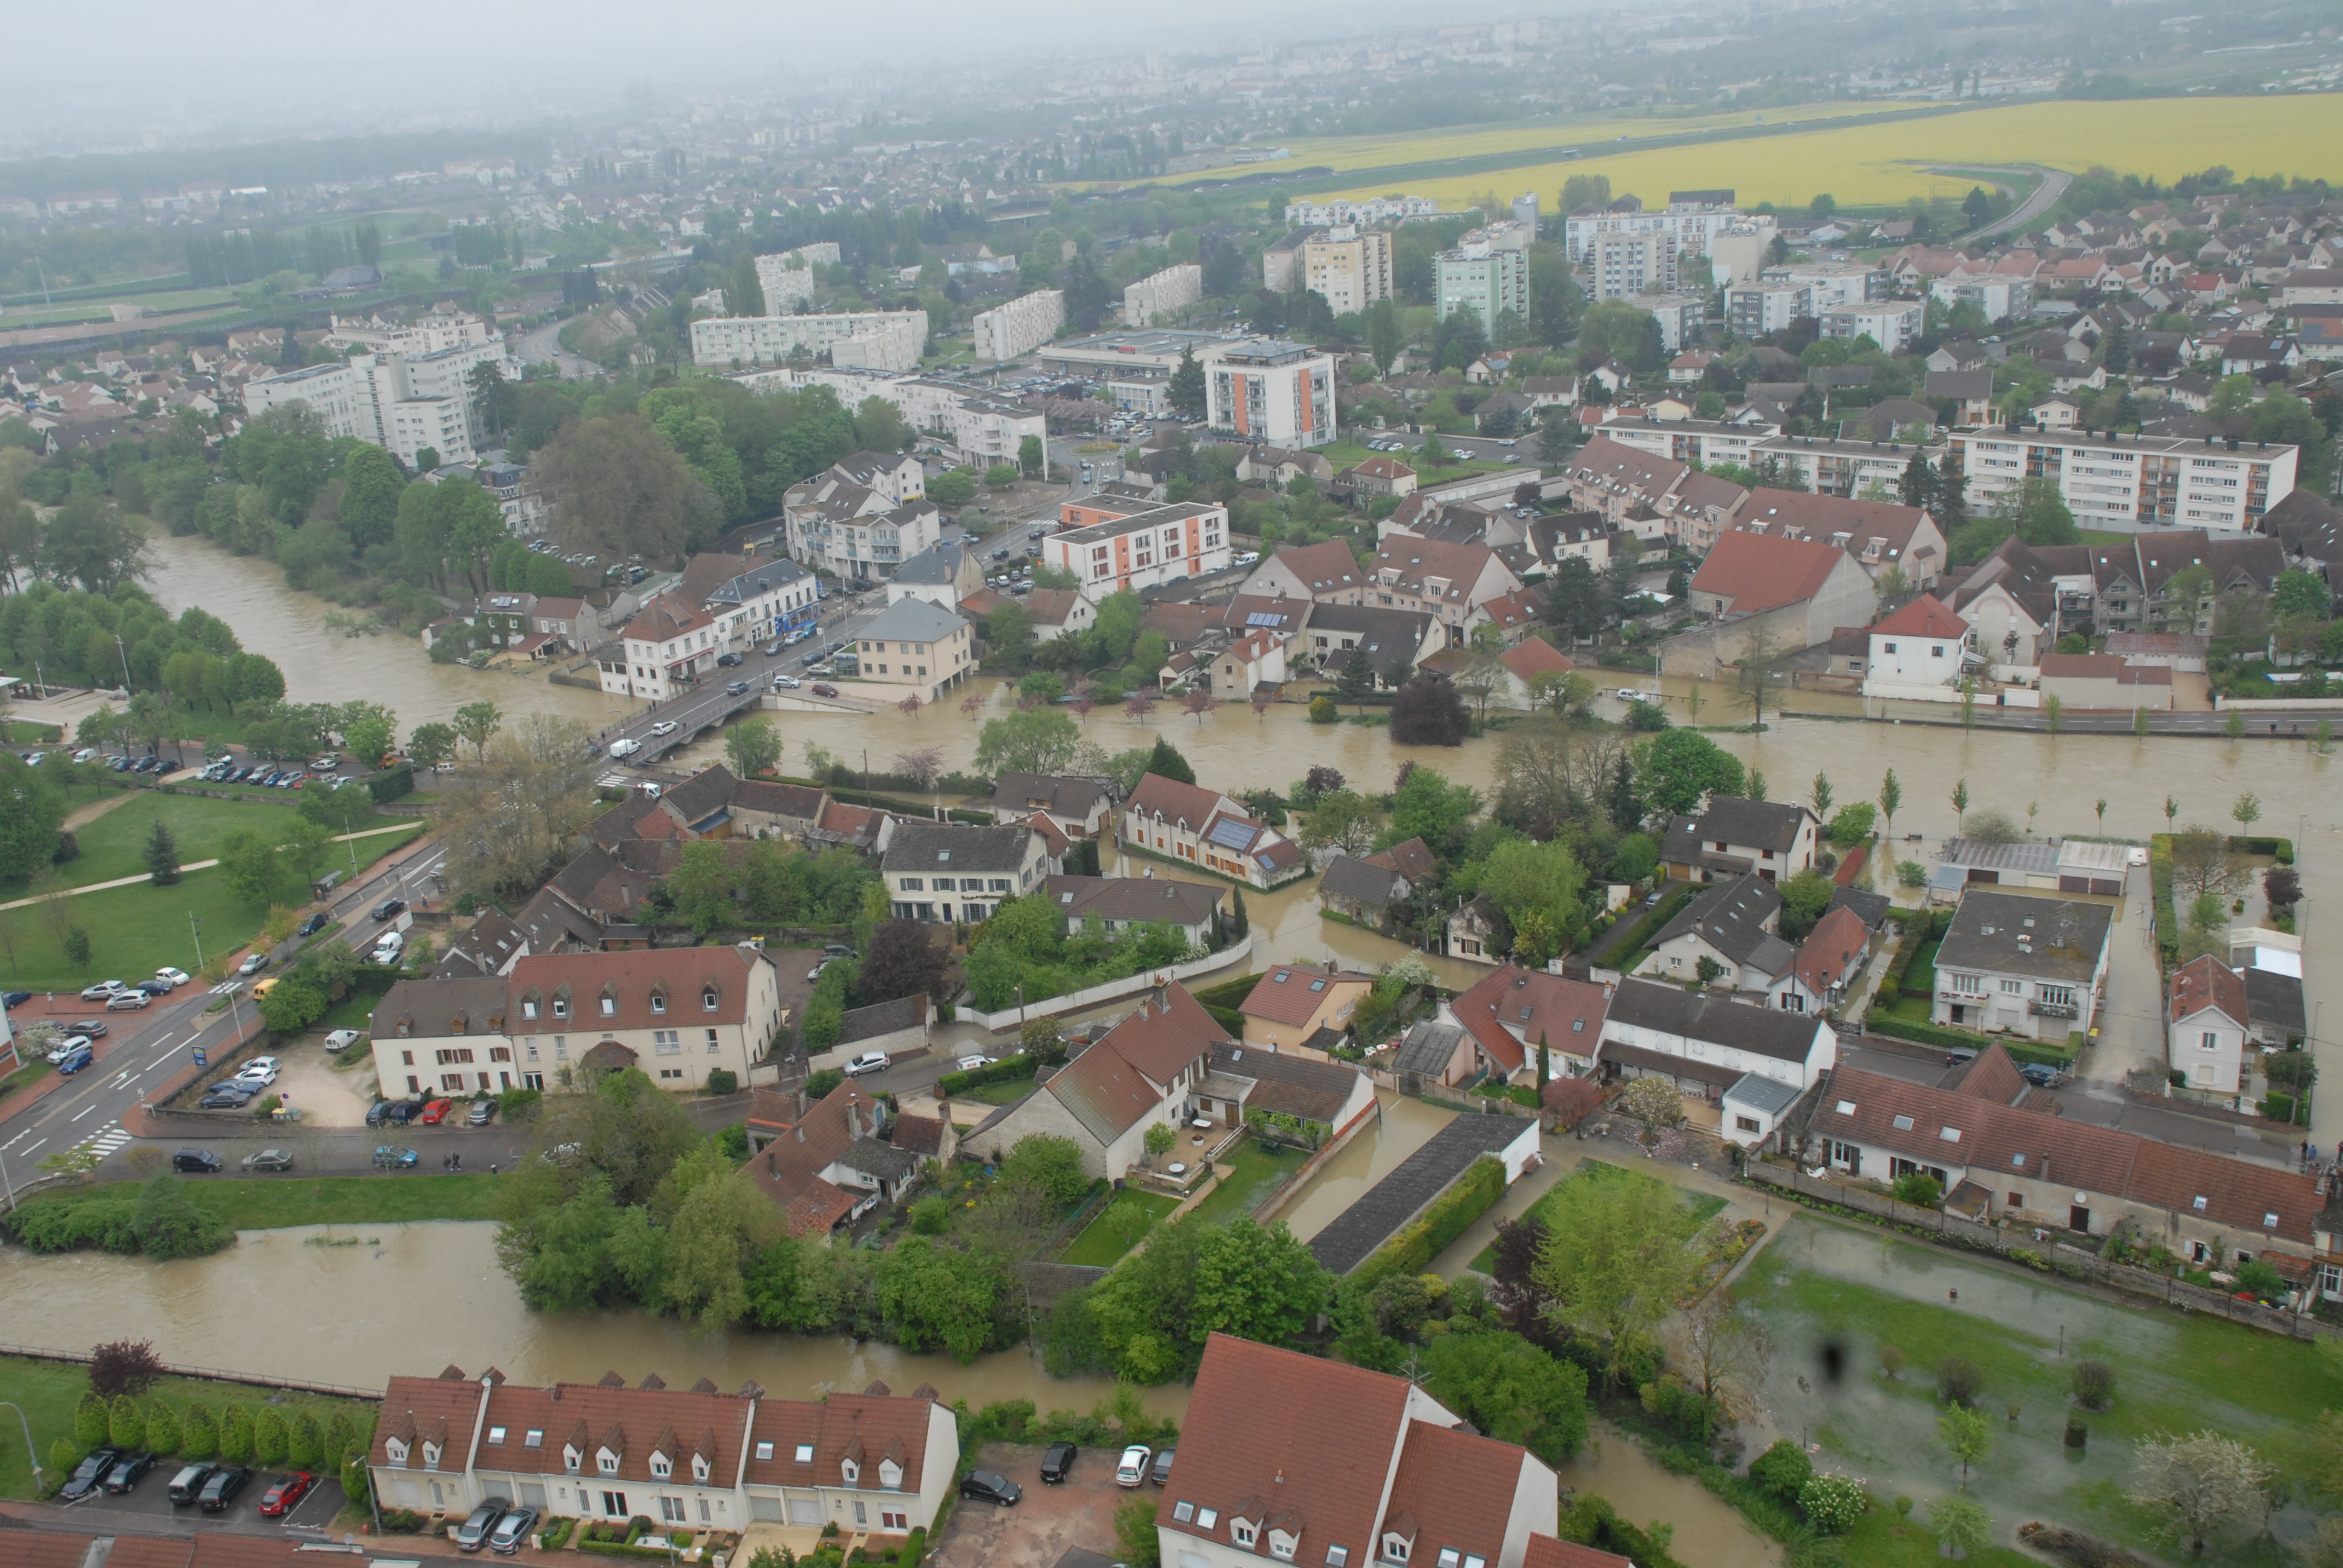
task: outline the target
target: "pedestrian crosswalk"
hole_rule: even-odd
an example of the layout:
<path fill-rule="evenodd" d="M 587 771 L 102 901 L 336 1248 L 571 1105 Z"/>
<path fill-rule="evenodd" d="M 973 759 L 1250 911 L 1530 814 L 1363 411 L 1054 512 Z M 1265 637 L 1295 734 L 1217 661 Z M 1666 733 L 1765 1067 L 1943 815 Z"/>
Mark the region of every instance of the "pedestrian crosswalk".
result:
<path fill-rule="evenodd" d="M 76 1147 L 89 1150 L 102 1161 L 133 1141 L 132 1135 L 121 1128 L 119 1122 L 111 1122 L 99 1129 Z"/>

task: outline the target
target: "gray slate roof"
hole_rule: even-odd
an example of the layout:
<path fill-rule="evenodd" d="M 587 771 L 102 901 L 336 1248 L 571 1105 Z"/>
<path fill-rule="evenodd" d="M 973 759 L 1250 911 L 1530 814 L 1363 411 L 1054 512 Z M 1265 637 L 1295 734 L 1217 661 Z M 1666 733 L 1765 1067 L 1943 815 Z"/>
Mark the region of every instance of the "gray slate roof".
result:
<path fill-rule="evenodd" d="M 2276 971 L 2249 967 L 2244 972 L 2247 996 L 2249 1020 L 2256 1027 L 2265 1026 L 2291 1034 L 2306 1033 L 2306 1015 L 2301 978 Z"/>
<path fill-rule="evenodd" d="M 1669 984 L 1630 979 L 1622 980 L 1613 993 L 1606 1020 L 1739 1049 L 1788 1061 L 1805 1063 L 1821 1020 L 1815 1016 L 1759 1007 Z"/>
<path fill-rule="evenodd" d="M 1749 1073 L 1742 1076 L 1725 1090 L 1725 1098 L 1730 1101 L 1751 1106 L 1767 1114 L 1776 1116 L 1795 1102 L 1802 1091 L 1795 1085 L 1757 1073 Z"/>
<path fill-rule="evenodd" d="M 1956 969 L 2018 975 L 2056 982 L 2088 983 L 2107 946 L 2113 913 L 2108 906 L 2002 892 L 1974 884 L 1966 889 L 1935 961 L 1938 970 Z"/>
<path fill-rule="evenodd" d="M 922 994 L 916 994 L 850 1010 L 843 1013 L 838 1044 L 843 1045 L 924 1025 L 928 1016 L 928 998 Z"/>
<path fill-rule="evenodd" d="M 1789 946 L 1776 934 L 1765 929 L 1766 920 L 1777 917 L 1784 901 L 1775 884 L 1751 875 L 1713 884 L 1690 901 L 1658 936 L 1659 945 L 1695 931 L 1706 944 L 1736 964 L 1753 964 L 1775 975 L 1783 971 L 1779 962 L 1769 967 L 1763 958 L 1781 958 L 1768 948 L 1769 943 L 1787 953 Z"/>
<path fill-rule="evenodd" d="M 1875 933 L 1893 908 L 1893 900 L 1888 895 L 1850 887 L 1835 887 L 1825 913 L 1842 908 L 1852 910 L 1863 921 L 1867 930 Z"/>
<path fill-rule="evenodd" d="M 893 580 L 899 583 L 950 587 L 955 582 L 964 556 L 963 547 L 957 540 L 940 542 L 904 561 L 898 569 Z"/>
<path fill-rule="evenodd" d="M 1464 1032 L 1460 1024 L 1429 1019 L 1413 1026 L 1403 1039 L 1393 1060 L 1393 1073 L 1436 1077 L 1444 1071 L 1454 1058 L 1455 1050 Z"/>
<path fill-rule="evenodd" d="M 1014 872 L 1022 866 L 1028 843 L 1035 829 L 1021 824 L 990 826 L 920 824 L 908 821 L 900 823 L 881 863 L 885 872 L 960 874 Z"/>
<path fill-rule="evenodd" d="M 1463 1111 L 1323 1228 L 1309 1243 L 1319 1262 L 1337 1275 L 1347 1274 L 1365 1261 L 1393 1234 L 1449 1188 L 1480 1158 L 1503 1149 L 1535 1125 L 1506 1115 Z"/>
<path fill-rule="evenodd" d="M 908 597 L 890 606 L 855 634 L 859 640 L 894 640 L 926 643 L 940 642 L 968 624 L 964 618 L 928 600 Z"/>
<path fill-rule="evenodd" d="M 1340 854 L 1325 867 L 1321 884 L 1322 893 L 1330 894 L 1383 910 L 1405 896 L 1407 879 L 1393 869 L 1373 865 L 1364 859 Z"/>
<path fill-rule="evenodd" d="M 1209 1058 L 1209 1071 L 1230 1078 L 1252 1080 L 1255 1086 L 1245 1101 L 1247 1108 L 1280 1112 L 1331 1125 L 1354 1092 L 1360 1076 L 1356 1070 L 1344 1065 L 1256 1048 L 1221 1044 L 1213 1046 Z"/>

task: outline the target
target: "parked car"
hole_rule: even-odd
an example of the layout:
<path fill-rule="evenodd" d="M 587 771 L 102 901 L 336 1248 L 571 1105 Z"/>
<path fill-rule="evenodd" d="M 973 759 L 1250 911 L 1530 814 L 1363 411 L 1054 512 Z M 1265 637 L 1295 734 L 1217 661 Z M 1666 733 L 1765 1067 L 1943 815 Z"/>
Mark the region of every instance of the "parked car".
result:
<path fill-rule="evenodd" d="M 726 652 L 719 657 L 716 662 L 719 668 L 730 668 L 739 666 L 744 663 L 744 656 L 738 652 Z"/>
<path fill-rule="evenodd" d="M 57 1496 L 64 1501 L 77 1501 L 96 1492 L 116 1462 L 123 1457 L 121 1450 L 102 1446 L 85 1458 L 64 1484 Z"/>
<path fill-rule="evenodd" d="M 1257 563 L 1260 558 L 1258 551 L 1242 552 L 1233 558 L 1233 564 L 1241 566 L 1249 566 Z"/>
<path fill-rule="evenodd" d="M 61 1063 L 68 1055 L 89 1045 L 91 1040 L 86 1035 L 76 1033 L 61 1040 L 47 1054 L 47 1059 L 52 1065 Z"/>
<path fill-rule="evenodd" d="M 451 1102 L 444 1099 L 435 1099 L 427 1103 L 417 1120 L 423 1125 L 437 1125 L 443 1122 L 451 1107 Z"/>
<path fill-rule="evenodd" d="M 256 950 L 238 965 L 236 971 L 239 975 L 246 976 L 256 974 L 267 966 L 271 960 L 266 950 Z"/>
<path fill-rule="evenodd" d="M 1015 1505 L 1021 1498 L 1021 1486 L 996 1473 L 976 1469 L 961 1480 L 960 1493 L 962 1497 L 991 1503 L 1003 1507 Z"/>
<path fill-rule="evenodd" d="M 858 1055 L 842 1069 L 847 1076 L 853 1077 L 886 1070 L 891 1064 L 890 1058 L 883 1051 L 872 1051 Z"/>
<path fill-rule="evenodd" d="M 155 978 L 175 988 L 190 983 L 192 978 L 187 972 L 174 967 L 166 966 L 157 970 Z"/>
<path fill-rule="evenodd" d="M 68 1034 L 84 1036 L 93 1040 L 102 1038 L 110 1032 L 110 1026 L 103 1019 L 94 1018 L 77 1020 L 68 1026 Z"/>
<path fill-rule="evenodd" d="M 387 1170 L 401 1170 L 414 1168 L 419 1159 L 414 1149 L 400 1149 L 388 1146 L 378 1146 L 373 1152 L 372 1162 L 375 1168 Z"/>
<path fill-rule="evenodd" d="M 1152 1457 L 1151 1451 L 1145 1445 L 1133 1444 L 1123 1450 L 1115 1473 L 1115 1483 L 1124 1488 L 1137 1488 L 1145 1482 Z"/>
<path fill-rule="evenodd" d="M 330 1053 L 337 1053 L 349 1048 L 364 1037 L 360 1031 L 347 1029 L 330 1031 L 324 1040 L 324 1049 Z"/>
<path fill-rule="evenodd" d="M 1159 1487 L 1166 1485 L 1170 1478 L 1176 1449 L 1172 1447 L 1165 1447 L 1156 1452 L 1151 1473 L 1151 1483 Z"/>
<path fill-rule="evenodd" d="M 467 1118 L 468 1124 L 474 1127 L 484 1127 L 493 1122 L 498 1110 L 498 1101 L 492 1099 L 483 1099 L 474 1102 Z"/>
<path fill-rule="evenodd" d="M 824 959 L 849 958 L 854 956 L 854 950 L 850 944 L 834 941 L 826 944 L 823 950 Z"/>
<path fill-rule="evenodd" d="M 315 1486 L 315 1477 L 307 1473 L 296 1472 L 282 1477 L 268 1487 L 258 1504 L 258 1512 L 265 1516 L 281 1516 L 294 1507 Z"/>
<path fill-rule="evenodd" d="M 314 935 L 329 923 L 330 917 L 327 911 L 318 910 L 309 915 L 297 929 L 297 935 L 306 938 Z"/>
<path fill-rule="evenodd" d="M 166 1494 L 171 1504 L 176 1507 L 195 1503 L 205 1483 L 216 1468 L 211 1463 L 199 1462 L 184 1465 L 176 1473 L 168 1485 Z"/>
<path fill-rule="evenodd" d="M 199 1109 L 242 1110 L 261 1093 L 260 1087 L 230 1081 L 216 1085 L 203 1095 L 196 1103 Z"/>
<path fill-rule="evenodd" d="M 172 981 L 159 978 L 142 981 L 130 989 L 151 998 L 167 995 L 176 988 Z"/>
<path fill-rule="evenodd" d="M 664 737 L 675 733 L 679 727 L 676 721 L 663 720 L 653 725 L 649 732 L 655 737 Z"/>
<path fill-rule="evenodd" d="M 216 1173 L 223 1168 L 223 1163 L 218 1156 L 206 1150 L 183 1148 L 175 1151 L 172 1159 L 173 1170 L 182 1173 Z"/>
<path fill-rule="evenodd" d="M 11 990 L 0 994 L 0 1009 L 13 1010 L 31 1000 L 33 993 L 28 990 Z"/>
<path fill-rule="evenodd" d="M 494 1527 L 511 1506 L 509 1500 L 499 1496 L 489 1496 L 475 1508 L 456 1533 L 456 1543 L 460 1551 L 472 1552 L 480 1549 Z"/>
<path fill-rule="evenodd" d="M 65 1075 L 72 1075 L 91 1065 L 94 1060 L 94 1050 L 89 1044 L 85 1043 L 71 1051 L 56 1064 L 59 1073 Z"/>
<path fill-rule="evenodd" d="M 238 1080 L 255 1081 L 264 1083 L 273 1082 L 281 1068 L 281 1059 L 272 1056 L 260 1056 L 250 1059 L 240 1068 L 236 1076 Z"/>
<path fill-rule="evenodd" d="M 224 1513 L 249 1480 L 252 1473 L 247 1466 L 229 1465 L 216 1471 L 204 1485 L 198 1498 L 199 1506 L 204 1512 Z"/>
<path fill-rule="evenodd" d="M 107 980 L 95 983 L 82 990 L 81 999 L 86 1001 L 105 1001 L 126 988 L 123 981 L 116 980 Z"/>
<path fill-rule="evenodd" d="M 248 1171 L 279 1172 L 289 1171 L 294 1168 L 295 1159 L 290 1151 L 279 1149 L 267 1149 L 245 1157 L 241 1163 L 243 1169 Z"/>
<path fill-rule="evenodd" d="M 106 1002 L 106 1011 L 143 1010 L 151 1004 L 153 998 L 143 990 L 133 990 L 118 991 Z"/>
<path fill-rule="evenodd" d="M 824 682 L 816 682 L 811 689 L 813 694 L 819 697 L 834 699 L 840 696 L 838 689 L 833 685 Z"/>
<path fill-rule="evenodd" d="M 124 1493 L 130 1492 L 138 1481 L 155 1463 L 156 1454 L 143 1451 L 120 1457 L 107 1472 L 102 1485 L 106 1492 Z"/>
<path fill-rule="evenodd" d="M 1078 1452 L 1077 1444 L 1062 1442 L 1051 1444 L 1046 1452 L 1041 1465 L 1041 1478 L 1046 1483 L 1055 1484 L 1064 1483 Z"/>
<path fill-rule="evenodd" d="M 385 1121 L 389 1124 L 405 1125 L 411 1122 L 420 1112 L 424 1104 L 421 1101 L 400 1100 L 386 1102 Z"/>
<path fill-rule="evenodd" d="M 488 1537 L 488 1546 L 492 1553 L 502 1555 L 514 1555 L 533 1532 L 539 1517 L 538 1510 L 524 1506 L 507 1513 Z"/>
<path fill-rule="evenodd" d="M 369 912 L 371 919 L 377 923 L 389 920 L 403 911 L 407 907 L 404 900 L 397 898 L 388 898 L 377 904 Z"/>

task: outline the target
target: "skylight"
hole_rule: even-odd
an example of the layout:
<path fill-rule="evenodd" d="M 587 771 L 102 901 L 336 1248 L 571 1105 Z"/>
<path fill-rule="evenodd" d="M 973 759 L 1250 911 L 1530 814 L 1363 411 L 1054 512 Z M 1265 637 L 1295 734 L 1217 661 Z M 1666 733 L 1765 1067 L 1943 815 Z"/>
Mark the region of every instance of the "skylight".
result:
<path fill-rule="evenodd" d="M 1910 1131 L 1916 1126 L 1912 1116 L 1899 1114 L 1892 1118 L 1893 1126 L 1899 1131 Z"/>

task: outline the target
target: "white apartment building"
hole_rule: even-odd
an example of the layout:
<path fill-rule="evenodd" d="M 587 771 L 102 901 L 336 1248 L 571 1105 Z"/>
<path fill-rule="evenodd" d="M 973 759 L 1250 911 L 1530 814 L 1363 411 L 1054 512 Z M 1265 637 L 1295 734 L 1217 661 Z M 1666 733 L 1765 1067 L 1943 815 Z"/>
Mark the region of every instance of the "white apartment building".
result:
<path fill-rule="evenodd" d="M 1048 536 L 1041 540 L 1046 563 L 1073 574 L 1082 596 L 1095 602 L 1124 588 L 1141 589 L 1187 577 L 1199 576 L 1226 568 L 1232 562 L 1228 514 L 1218 503 L 1184 503 L 1151 508 L 1121 518 Z"/>
<path fill-rule="evenodd" d="M 1817 312 L 1821 337 L 1849 339 L 1868 336 L 1882 348 L 1893 354 L 1917 341 L 1924 328 L 1925 307 L 1921 301 L 1886 300 L 1859 302 L 1825 307 Z"/>
<path fill-rule="evenodd" d="M 941 454 L 958 464 L 984 467 L 1017 461 L 1025 437 L 1047 438 L 1046 418 L 1041 412 L 1007 397 L 949 382 L 834 367 L 814 367 L 742 371 L 731 377 L 756 391 L 820 386 L 830 387 L 849 411 L 873 396 L 893 404 L 908 424 L 941 447 Z"/>
<path fill-rule="evenodd" d="M 1374 301 L 1393 296 L 1392 237 L 1388 232 L 1341 225 L 1305 243 L 1301 249 L 1303 286 L 1323 296 L 1334 314 L 1363 311 Z"/>
<path fill-rule="evenodd" d="M 924 498 L 924 469 L 918 457 L 899 454 L 859 453 L 784 493 L 783 508 L 789 554 L 799 562 L 858 582 L 891 578 L 897 568 L 941 541 L 941 510 Z"/>
<path fill-rule="evenodd" d="M 1989 321 L 1997 321 L 2026 316 L 2032 310 L 2034 293 L 2031 280 L 2006 276 L 1987 276 L 1976 277 L 1946 276 L 1930 281 L 1930 297 L 1947 307 L 1967 304 L 1976 305 Z"/>
<path fill-rule="evenodd" d="M 1893 297 L 1893 282 L 1885 268 L 1857 262 L 1808 261 L 1767 267 L 1760 275 L 1761 282 L 1805 286 L 1810 292 L 1813 311 L 1817 314 L 1833 307 Z"/>
<path fill-rule="evenodd" d="M 494 335 L 489 323 L 475 313 L 439 307 L 420 314 L 414 322 L 404 324 L 371 317 L 361 318 L 330 317 L 327 346 L 338 350 L 358 349 L 369 353 L 421 356 L 447 349 L 487 344 Z"/>
<path fill-rule="evenodd" d="M 898 598 L 855 635 L 860 682 L 896 689 L 865 693 L 892 702 L 912 695 L 923 702 L 941 699 L 948 691 L 976 672 L 976 659 L 971 624 L 953 611 L 922 598 Z"/>
<path fill-rule="evenodd" d="M 775 313 L 800 300 L 810 300 L 814 293 L 814 265 L 837 265 L 842 259 L 837 242 L 817 242 L 788 252 L 757 256 L 756 268 L 767 311 Z"/>
<path fill-rule="evenodd" d="M 1172 266 L 1126 286 L 1121 312 L 1126 325 L 1145 327 L 1156 318 L 1198 304 L 1202 298 L 1202 268 L 1198 263 Z"/>
<path fill-rule="evenodd" d="M 976 316 L 972 324 L 974 353 L 980 358 L 1001 361 L 1015 358 L 1052 339 L 1065 324 L 1064 295 L 1061 289 L 1035 290 Z"/>
<path fill-rule="evenodd" d="M 2182 528 L 2245 533 L 2296 487 L 2298 450 L 2292 445 L 2105 435 L 2076 430 L 2049 431 L 1990 427 L 1951 434 L 1950 449 L 1966 477 L 1969 507 L 1977 515 L 2027 477 L 2051 477 L 2081 526 L 2117 530 Z"/>
<path fill-rule="evenodd" d="M 1633 196 L 1604 207 L 1583 209 L 1564 220 L 1565 250 L 1590 296 L 1597 299 L 1628 297 L 1653 290 L 1671 290 L 1707 279 L 1684 277 L 1679 270 L 1683 258 L 1697 255 L 1714 257 L 1716 236 L 1730 232 L 1746 237 L 1754 230 L 1758 256 L 1769 246 L 1776 226 L 1771 214 L 1743 214 L 1735 208 L 1732 190 L 1672 192 L 1667 209 L 1646 212 Z"/>
<path fill-rule="evenodd" d="M 428 447 L 444 465 L 475 460 L 479 436 L 468 377 L 478 364 L 495 364 L 509 377 L 518 370 L 506 360 L 501 342 L 483 339 L 414 355 L 399 352 L 353 355 L 341 362 L 309 367 L 247 382 L 243 391 L 246 414 L 256 417 L 274 407 L 306 402 L 321 417 L 329 435 L 352 437 L 387 448 L 410 468 L 417 467 L 418 453 Z"/>
<path fill-rule="evenodd" d="M 1273 339 L 1252 339 L 1226 347 L 1218 360 L 1206 368 L 1207 422 L 1213 430 L 1289 449 L 1322 447 L 1338 439 L 1335 393 L 1335 360 L 1329 355 L 1296 343 Z"/>
<path fill-rule="evenodd" d="M 1771 219 L 1764 228 L 1754 223 L 1736 223 L 1711 233 L 1708 242 L 1711 266 L 1711 281 L 1720 286 L 1756 279 L 1763 267 L 1772 238 Z"/>
<path fill-rule="evenodd" d="M 1728 329 L 1736 336 L 1745 337 L 1773 333 L 1786 328 L 1795 320 L 1814 314 L 1811 287 L 1802 285 L 1757 283 L 1735 285 L 1725 290 L 1725 314 Z"/>
<path fill-rule="evenodd" d="M 1300 201 L 1290 204 L 1285 216 L 1289 223 L 1306 227 L 1344 225 L 1377 225 L 1440 216 L 1440 208 L 1435 198 L 1393 196 L 1360 200 L 1334 198 L 1322 202 Z"/>
<path fill-rule="evenodd" d="M 1672 357 L 1701 340 L 1705 327 L 1706 301 L 1700 296 L 1679 294 L 1664 294 L 1637 297 L 1632 303 L 1653 315 L 1660 325 L 1664 352 Z"/>
<path fill-rule="evenodd" d="M 1500 315 L 1509 310 L 1524 325 L 1528 318 L 1527 248 L 1530 235 L 1526 227 L 1507 222 L 1463 235 L 1457 246 L 1434 256 L 1435 310 L 1442 319 L 1457 308 L 1471 308 L 1480 318 L 1484 331 L 1493 335 Z"/>
<path fill-rule="evenodd" d="M 873 370 L 909 370 L 916 367 L 926 348 L 929 318 L 925 311 L 863 312 L 704 318 L 689 324 L 695 365 L 743 367 L 782 363 L 800 350 L 813 355 L 829 354 L 833 364 Z"/>
<path fill-rule="evenodd" d="M 1617 443 L 1683 463 L 1696 462 L 1712 468 L 1720 464 L 1748 466 L 1754 462 L 1753 447 L 1780 433 L 1777 426 L 1761 421 L 1745 425 L 1694 419 L 1661 421 L 1640 417 L 1615 417 L 1605 421 L 1596 433 Z"/>
<path fill-rule="evenodd" d="M 1752 446 L 1750 462 L 1761 463 L 1771 457 L 1800 476 L 1806 488 L 1816 494 L 1848 498 L 1858 498 L 1875 482 L 1893 495 L 1916 450 L 1936 464 L 1944 457 L 1946 449 L 1939 445 L 1917 448 L 1896 443 L 1776 435 Z M 1973 487 L 1968 494 L 1974 508 L 1982 508 Z"/>

